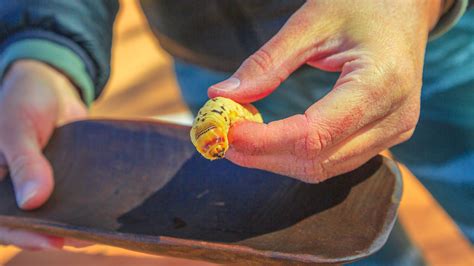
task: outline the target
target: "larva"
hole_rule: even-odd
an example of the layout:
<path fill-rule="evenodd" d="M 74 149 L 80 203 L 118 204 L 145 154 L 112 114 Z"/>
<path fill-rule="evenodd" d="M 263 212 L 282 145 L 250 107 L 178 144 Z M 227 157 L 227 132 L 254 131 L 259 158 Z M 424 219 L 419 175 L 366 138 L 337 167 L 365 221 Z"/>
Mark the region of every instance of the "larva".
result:
<path fill-rule="evenodd" d="M 190 133 L 191 141 L 199 152 L 207 159 L 212 160 L 223 158 L 229 146 L 228 137 L 229 128 L 237 121 L 246 120 L 257 122 L 264 122 L 260 114 L 256 108 L 250 104 L 242 105 L 226 98 L 220 97 L 216 97 L 206 102 L 206 103 L 199 111 L 193 123 Z"/>

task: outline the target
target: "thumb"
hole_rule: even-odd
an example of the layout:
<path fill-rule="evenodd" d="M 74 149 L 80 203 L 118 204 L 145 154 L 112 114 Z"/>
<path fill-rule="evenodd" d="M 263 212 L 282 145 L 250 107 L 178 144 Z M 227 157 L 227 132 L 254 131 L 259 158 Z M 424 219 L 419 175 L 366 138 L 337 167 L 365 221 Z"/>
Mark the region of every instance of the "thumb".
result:
<path fill-rule="evenodd" d="M 11 127 L 10 134 L 2 135 L 2 146 L 10 172 L 10 175 L 14 186 L 17 203 L 20 208 L 25 209 L 33 209 L 38 207 L 45 202 L 52 192 L 54 184 L 52 170 L 50 164 L 42 154 L 39 144 L 35 136 L 31 135 L 28 131 Z"/>
<path fill-rule="evenodd" d="M 326 52 L 313 44 L 321 42 L 326 37 L 322 34 L 313 34 L 318 31 L 318 21 L 313 18 L 318 16 L 310 13 L 306 4 L 295 13 L 290 18 L 278 33 L 256 52 L 246 59 L 234 74 L 228 79 L 212 86 L 208 90 L 208 94 L 210 98 L 220 96 L 232 99 L 238 102 L 245 103 L 256 101 L 267 96 L 275 90 L 291 73 L 310 59 L 323 55 Z"/>
<path fill-rule="evenodd" d="M 57 123 L 65 123 L 86 116 L 87 112 L 80 100 L 74 87 L 65 76 L 47 65 L 38 62 L 26 60 L 20 60 L 14 64 L 4 78 L 2 85 L 2 94 L 0 98 L 0 151 L 3 155 L 10 172 L 10 176 L 13 184 L 18 205 L 23 209 L 34 209 L 43 204 L 52 193 L 54 182 L 51 166 L 41 151 L 48 141 Z"/>

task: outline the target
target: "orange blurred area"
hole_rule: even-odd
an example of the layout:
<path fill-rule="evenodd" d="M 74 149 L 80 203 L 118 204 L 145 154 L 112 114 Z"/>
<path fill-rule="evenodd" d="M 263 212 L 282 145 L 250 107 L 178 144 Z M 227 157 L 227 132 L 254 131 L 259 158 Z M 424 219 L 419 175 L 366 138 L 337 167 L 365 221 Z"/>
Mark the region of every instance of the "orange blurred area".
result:
<path fill-rule="evenodd" d="M 91 111 L 93 117 L 135 118 L 152 117 L 172 118 L 177 117 L 189 119 L 190 115 L 181 98 L 173 72 L 171 57 L 161 50 L 158 41 L 154 38 L 136 1 L 122 0 L 120 13 L 115 23 L 111 79 L 101 97 L 93 106 Z M 406 168 L 402 167 L 404 186 L 404 194 L 399 213 L 401 222 L 406 228 L 410 237 L 420 249 L 429 265 L 474 265 L 474 252 L 472 247 L 450 218 L 427 191 Z M 204 262 L 193 262 L 188 260 L 155 256 L 102 245 L 97 245 L 81 249 L 69 248 L 59 251 L 28 252 L 9 246 L 0 246 L 0 265 L 156 265 L 212 265 Z"/>

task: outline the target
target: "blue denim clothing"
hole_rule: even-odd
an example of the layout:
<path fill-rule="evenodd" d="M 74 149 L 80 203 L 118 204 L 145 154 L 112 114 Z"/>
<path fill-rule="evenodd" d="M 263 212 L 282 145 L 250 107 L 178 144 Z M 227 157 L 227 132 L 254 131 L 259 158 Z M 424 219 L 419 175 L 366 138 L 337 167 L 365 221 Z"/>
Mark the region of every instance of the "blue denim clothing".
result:
<path fill-rule="evenodd" d="M 398 160 L 406 164 L 430 191 L 456 222 L 470 240 L 474 241 L 474 76 L 474 10 L 470 10 L 453 29 L 444 36 L 430 43 L 427 47 L 424 70 L 420 120 L 412 139 L 392 149 Z M 293 74 L 271 95 L 255 104 L 267 122 L 303 112 L 315 101 L 326 95 L 337 79 L 338 73 L 329 73 L 308 67 L 302 67 Z M 207 88 L 212 85 L 229 77 L 230 73 L 212 71 L 177 60 L 174 66 L 184 99 L 194 114 L 207 101 Z M 364 265 L 379 263 L 396 265 L 405 264 L 402 259 L 410 258 L 412 265 L 421 263 L 415 249 L 405 248 L 410 245 L 402 229 L 398 224 L 394 230 L 385 248 L 375 256 L 363 261 Z M 406 250 L 403 255 L 392 255 Z"/>

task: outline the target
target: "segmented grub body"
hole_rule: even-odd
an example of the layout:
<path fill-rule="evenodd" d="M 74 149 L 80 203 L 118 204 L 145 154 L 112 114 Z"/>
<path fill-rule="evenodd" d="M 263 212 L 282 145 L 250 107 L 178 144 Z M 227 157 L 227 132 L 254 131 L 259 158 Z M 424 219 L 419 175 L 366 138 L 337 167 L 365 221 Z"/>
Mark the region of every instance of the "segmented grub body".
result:
<path fill-rule="evenodd" d="M 227 135 L 231 126 L 237 121 L 246 120 L 257 122 L 263 122 L 262 118 L 256 108 L 249 104 L 243 105 L 226 98 L 221 97 L 217 97 L 208 101 L 200 110 L 194 121 L 190 134 L 191 140 L 198 151 L 207 159 L 212 160 L 223 158 L 228 148 L 229 144 Z"/>

